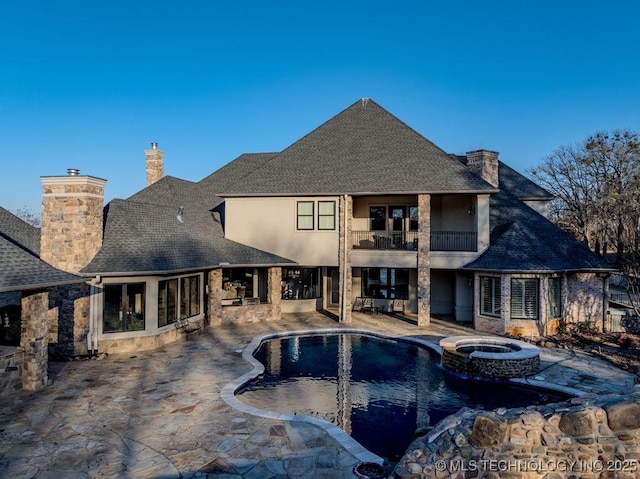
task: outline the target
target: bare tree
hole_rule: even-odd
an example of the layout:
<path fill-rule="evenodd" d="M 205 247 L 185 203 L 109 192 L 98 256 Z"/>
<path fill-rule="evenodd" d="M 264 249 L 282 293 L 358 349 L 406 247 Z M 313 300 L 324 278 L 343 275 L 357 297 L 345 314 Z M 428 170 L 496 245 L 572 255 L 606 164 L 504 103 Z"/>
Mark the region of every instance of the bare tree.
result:
<path fill-rule="evenodd" d="M 615 253 L 616 263 L 621 269 L 627 280 L 629 295 L 633 302 L 636 313 L 640 312 L 640 182 L 640 138 L 637 133 L 627 130 L 616 130 L 611 132 L 599 132 L 572 146 L 563 146 L 545 158 L 532 172 L 538 182 L 556 196 L 552 206 L 553 220 L 560 226 L 588 245 L 594 251 L 605 256 L 608 252 Z"/>
<path fill-rule="evenodd" d="M 41 218 L 30 209 L 26 207 L 15 209 L 12 213 L 27 223 L 35 227 L 41 227 Z"/>

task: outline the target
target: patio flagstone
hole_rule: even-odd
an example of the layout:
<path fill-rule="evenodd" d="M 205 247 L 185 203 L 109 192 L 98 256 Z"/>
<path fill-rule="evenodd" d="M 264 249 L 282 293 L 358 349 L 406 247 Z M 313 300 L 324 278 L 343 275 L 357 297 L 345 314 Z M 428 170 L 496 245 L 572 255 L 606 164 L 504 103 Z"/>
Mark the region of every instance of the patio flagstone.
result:
<path fill-rule="evenodd" d="M 306 422 L 290 422 L 254 416 L 233 409 L 222 400 L 220 392 L 224 386 L 250 370 L 237 351 L 244 349 L 255 336 L 286 331 L 333 328 L 340 329 L 344 326 L 319 313 L 284 315 L 281 321 L 210 327 L 199 336 L 191 335 L 188 342 L 174 343 L 154 352 L 131 355 L 113 355 L 103 359 L 52 364 L 53 384 L 33 394 L 23 393 L 12 401 L 5 401 L 0 412 L 0 477 L 23 478 L 192 478 L 267 478 L 271 477 L 352 478 L 357 459 L 323 429 Z M 596 393 L 625 392 L 634 385 L 634 376 L 593 357 L 566 350 L 542 348 L 540 377 L 545 381 Z M 419 328 L 410 321 L 403 321 L 386 316 L 354 313 L 350 328 L 359 328 L 391 335 L 416 337 L 436 343 L 443 337 L 476 332 L 434 319 L 428 328 Z"/>

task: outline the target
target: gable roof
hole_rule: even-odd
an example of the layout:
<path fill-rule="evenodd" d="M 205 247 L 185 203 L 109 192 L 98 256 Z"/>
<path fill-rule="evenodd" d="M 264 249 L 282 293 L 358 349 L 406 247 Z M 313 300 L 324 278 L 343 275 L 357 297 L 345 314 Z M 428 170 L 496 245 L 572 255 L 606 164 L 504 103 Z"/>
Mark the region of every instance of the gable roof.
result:
<path fill-rule="evenodd" d="M 498 191 L 465 166 L 371 100 L 363 100 L 355 103 L 281 152 L 261 162 L 254 171 L 242 177 L 242 181 L 231 181 L 219 184 L 218 196 L 252 196 L 365 194 L 482 192 L 489 193 Z"/>
<path fill-rule="evenodd" d="M 602 258 L 594 253 L 586 246 L 558 227 L 514 196 L 505 191 L 502 191 L 490 199 L 490 225 L 491 231 L 490 246 L 476 259 L 463 268 L 471 270 L 519 273 L 546 273 L 553 272 L 598 271 L 609 272 L 615 270 Z"/>
<path fill-rule="evenodd" d="M 102 247 L 93 259 L 80 273 L 91 275 L 159 274 L 192 271 L 218 267 L 222 264 L 232 266 L 290 265 L 295 263 L 287 259 L 225 239 L 218 215 L 210 210 L 222 199 L 209 194 L 206 188 L 194 183 L 170 177 L 166 177 L 126 200 L 114 199 L 105 209 L 106 220 Z M 179 208 L 183 206 L 182 221 L 177 219 Z"/>
<path fill-rule="evenodd" d="M 39 256 L 40 246 L 40 229 L 29 224 L 4 208 L 0 207 L 0 234 L 7 239 L 28 251 L 35 256 Z"/>

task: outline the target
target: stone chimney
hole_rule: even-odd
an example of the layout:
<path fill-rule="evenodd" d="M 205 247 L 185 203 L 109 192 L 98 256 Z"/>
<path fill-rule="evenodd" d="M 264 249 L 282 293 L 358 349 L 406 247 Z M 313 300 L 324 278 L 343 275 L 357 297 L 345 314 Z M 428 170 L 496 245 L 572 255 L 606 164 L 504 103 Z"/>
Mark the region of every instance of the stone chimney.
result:
<path fill-rule="evenodd" d="M 163 160 L 164 156 L 164 152 L 158 149 L 158 144 L 154 142 L 151 145 L 151 149 L 145 150 L 146 160 L 146 172 L 147 186 L 150 186 L 160 180 L 164 175 L 164 165 Z"/>
<path fill-rule="evenodd" d="M 103 233 L 103 209 L 105 180 L 80 174 L 78 169 L 68 169 L 68 176 L 57 176 L 41 177 L 43 188 L 40 258 L 59 269 L 76 274 L 91 261 L 102 245 Z"/>
<path fill-rule="evenodd" d="M 467 165 L 471 171 L 472 171 L 496 188 L 499 187 L 499 178 L 498 173 L 499 165 L 498 158 L 499 154 L 498 152 L 481 149 L 483 150 L 470 151 L 466 153 Z"/>

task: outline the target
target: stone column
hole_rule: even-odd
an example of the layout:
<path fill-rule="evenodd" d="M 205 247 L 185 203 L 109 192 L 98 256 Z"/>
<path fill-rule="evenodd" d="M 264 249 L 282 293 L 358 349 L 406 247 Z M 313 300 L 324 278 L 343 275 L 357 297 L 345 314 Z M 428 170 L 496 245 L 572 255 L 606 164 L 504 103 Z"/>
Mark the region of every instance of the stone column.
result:
<path fill-rule="evenodd" d="M 418 326 L 423 327 L 428 327 L 430 323 L 430 219 L 431 215 L 430 200 L 430 195 L 426 194 L 422 194 L 418 196 L 418 245 L 417 258 L 418 280 L 417 291 L 418 289 Z"/>
<path fill-rule="evenodd" d="M 208 319 L 210 325 L 218 325 L 222 323 L 222 269 L 216 269 L 210 271 L 208 275 Z"/>
<path fill-rule="evenodd" d="M 22 377 L 23 389 L 27 391 L 35 391 L 47 385 L 48 381 L 47 371 L 48 359 L 48 339 L 47 312 L 49 308 L 49 294 L 45 291 L 24 291 L 22 299 L 21 342 L 21 346 L 24 351 L 24 359 Z"/>
<path fill-rule="evenodd" d="M 352 319 L 352 268 L 351 263 L 352 245 L 351 238 L 353 210 L 353 200 L 351 196 L 346 195 L 339 198 L 339 245 L 338 255 L 339 261 L 340 286 L 340 314 L 339 321 L 345 323 L 351 323 Z"/>
<path fill-rule="evenodd" d="M 269 304 L 271 304 L 271 312 L 272 320 L 277 320 L 281 319 L 281 291 L 282 271 L 282 267 L 273 267 L 268 269 L 267 284 L 267 299 Z"/>

